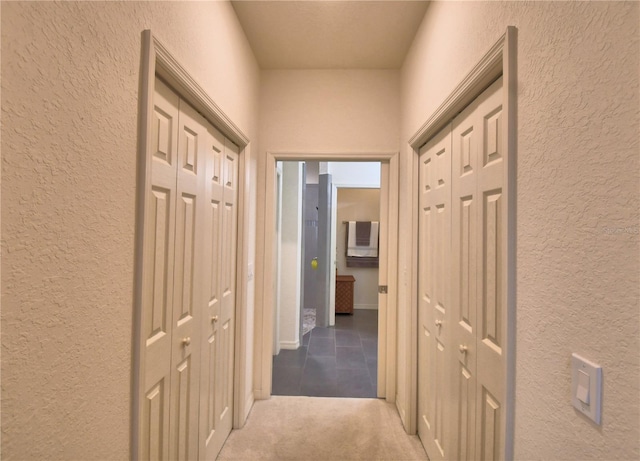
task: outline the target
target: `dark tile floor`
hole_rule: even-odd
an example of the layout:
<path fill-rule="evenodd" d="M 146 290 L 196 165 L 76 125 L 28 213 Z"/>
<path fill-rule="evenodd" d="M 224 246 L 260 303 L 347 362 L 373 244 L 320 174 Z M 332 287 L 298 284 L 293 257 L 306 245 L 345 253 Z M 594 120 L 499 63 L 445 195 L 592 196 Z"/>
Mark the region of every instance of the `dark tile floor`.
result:
<path fill-rule="evenodd" d="M 378 314 L 377 310 L 355 310 L 353 315 L 337 314 L 335 326 L 325 328 L 317 327 L 303 337 L 303 344 L 298 350 L 281 350 L 279 354 L 273 357 L 272 395 L 375 398 L 377 390 L 377 342 Z"/>

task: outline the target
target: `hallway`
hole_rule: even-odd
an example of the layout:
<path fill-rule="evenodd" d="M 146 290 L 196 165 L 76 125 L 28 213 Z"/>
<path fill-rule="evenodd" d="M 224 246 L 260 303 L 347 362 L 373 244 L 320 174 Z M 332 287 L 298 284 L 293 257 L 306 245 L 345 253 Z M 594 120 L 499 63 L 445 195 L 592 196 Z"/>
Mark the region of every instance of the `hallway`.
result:
<path fill-rule="evenodd" d="M 640 2 L 384 1 L 310 1 L 72 2 L 2 1 L 2 178 L 1 381 L 3 459 L 89 460 L 178 458 L 215 459 L 204 455 L 210 432 L 217 430 L 210 402 L 229 406 L 235 428 L 226 448 L 252 428 L 261 412 L 282 401 L 326 402 L 320 409 L 343 415 L 315 423 L 313 410 L 296 416 L 307 423 L 286 427 L 297 411 L 274 410 L 260 430 L 268 436 L 248 459 L 262 459 L 262 449 L 302 448 L 318 441 L 320 449 L 363 449 L 376 445 L 373 429 L 344 406 L 386 405 L 393 428 L 415 433 L 425 406 L 418 393 L 440 388 L 444 400 L 476 409 L 472 415 L 441 411 L 449 428 L 466 421 L 474 458 L 498 430 L 503 459 L 638 459 L 640 455 L 640 188 Z M 390 217 L 388 274 L 381 278 L 380 332 L 377 393 L 386 399 L 271 397 L 274 295 L 274 160 L 302 155 L 311 160 L 387 161 Z M 162 174 L 169 187 L 152 185 L 169 164 L 191 179 L 208 156 L 217 158 L 204 176 L 237 188 L 237 220 L 228 219 L 238 247 L 206 239 L 201 230 L 212 226 L 199 211 L 213 207 L 222 216 L 229 204 L 183 188 L 176 174 Z M 602 367 L 601 420 L 597 425 L 573 405 L 573 352 Z M 420 149 L 448 122 L 451 134 L 470 135 L 452 145 L 470 147 L 478 132 L 501 135 L 487 156 L 451 155 L 451 167 L 436 150 L 428 163 L 420 160 Z M 504 112 L 475 113 L 479 128 L 462 132 L 448 120 L 501 72 L 506 83 Z M 192 131 L 182 129 L 184 136 L 159 135 L 182 124 L 181 98 L 232 143 L 192 142 Z M 232 261 L 224 293 L 234 293 L 233 319 L 214 311 L 223 299 L 206 289 L 207 262 Z M 491 360 L 479 347 L 487 345 L 507 359 L 499 394 L 469 378 Z M 507 188 L 487 182 L 488 191 L 467 187 L 467 179 L 507 158 Z M 455 374 L 439 373 L 434 381 L 418 363 L 420 337 Z M 178 113 L 155 108 L 152 92 L 156 76 L 178 93 Z M 430 221 L 449 241 L 427 253 L 417 240 L 421 222 Z M 232 373 L 210 373 L 218 344 L 234 350 Z M 433 316 L 420 319 L 417 306 L 426 293 L 437 307 Z M 209 385 L 213 378 L 234 391 L 231 402 Z M 237 146 L 237 176 L 221 162 Z M 503 216 L 512 223 L 498 232 L 482 230 Z M 490 315 L 471 319 L 461 298 Z M 445 198 L 418 206 L 427 189 Z M 486 288 L 486 281 L 500 281 L 501 298 Z M 476 218 L 453 229 L 445 223 L 468 216 Z M 433 271 L 435 257 L 445 257 L 446 271 Z M 462 382 L 470 382 L 468 399 L 459 398 Z M 440 289 L 442 306 L 424 288 Z M 497 431 L 479 431 L 481 418 Z M 474 343 L 466 342 L 468 331 L 479 332 Z M 210 336 L 216 328 L 230 339 Z M 429 169 L 432 182 L 419 184 Z M 495 306 L 510 316 L 495 317 Z"/>
<path fill-rule="evenodd" d="M 410 436 L 405 433 L 394 405 L 378 399 L 369 399 L 298 397 L 273 396 L 268 400 L 256 401 L 244 428 L 232 431 L 218 457 L 217 461 L 282 460 L 316 460 L 321 461 L 354 460 L 376 460 L 381 461 L 408 460 L 429 460 L 417 436 Z"/>

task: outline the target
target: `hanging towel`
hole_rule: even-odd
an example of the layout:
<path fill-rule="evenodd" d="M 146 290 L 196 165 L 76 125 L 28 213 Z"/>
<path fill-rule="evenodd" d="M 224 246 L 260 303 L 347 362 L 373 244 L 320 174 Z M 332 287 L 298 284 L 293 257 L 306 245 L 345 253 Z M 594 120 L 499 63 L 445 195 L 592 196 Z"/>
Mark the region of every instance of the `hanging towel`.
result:
<path fill-rule="evenodd" d="M 365 246 L 370 246 L 371 236 L 371 230 L 372 222 L 356 222 L 356 233 L 355 231 L 356 239 L 356 246 L 360 247 Z"/>
<path fill-rule="evenodd" d="M 349 221 L 348 226 L 348 234 L 347 257 L 378 257 L 378 240 L 379 222 L 361 222 Z"/>

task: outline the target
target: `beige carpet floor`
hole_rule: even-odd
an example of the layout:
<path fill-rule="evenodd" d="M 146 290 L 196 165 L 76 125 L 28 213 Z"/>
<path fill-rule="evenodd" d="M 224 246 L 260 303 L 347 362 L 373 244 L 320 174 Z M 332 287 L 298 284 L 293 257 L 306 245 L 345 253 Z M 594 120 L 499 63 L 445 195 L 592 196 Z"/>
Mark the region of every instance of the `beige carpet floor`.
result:
<path fill-rule="evenodd" d="M 405 433 L 394 405 L 379 399 L 363 399 L 273 396 L 268 400 L 262 400 L 255 403 L 244 428 L 232 431 L 218 457 L 217 461 L 290 460 L 346 461 L 355 460 L 403 461 L 408 460 L 429 460 L 417 436 L 410 436 Z"/>

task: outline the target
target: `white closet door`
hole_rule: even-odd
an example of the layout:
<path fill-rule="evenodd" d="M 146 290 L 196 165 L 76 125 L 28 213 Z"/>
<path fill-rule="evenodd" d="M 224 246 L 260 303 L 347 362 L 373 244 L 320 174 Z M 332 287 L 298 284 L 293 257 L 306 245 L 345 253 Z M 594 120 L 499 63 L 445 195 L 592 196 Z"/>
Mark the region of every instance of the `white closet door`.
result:
<path fill-rule="evenodd" d="M 452 301 L 454 320 L 454 340 L 458 348 L 452 387 L 455 397 L 452 412 L 457 443 L 453 455 L 458 460 L 499 459 L 504 458 L 504 410 L 506 365 L 504 356 L 505 318 L 504 253 L 506 246 L 506 205 L 502 188 L 506 172 L 504 168 L 502 142 L 502 79 L 499 79 L 470 104 L 452 123 L 452 161 L 453 212 L 452 216 L 453 256 L 452 274 L 453 280 Z"/>
<path fill-rule="evenodd" d="M 486 460 L 504 459 L 506 428 L 504 404 L 506 399 L 506 356 L 505 341 L 506 337 L 507 291 L 506 280 L 507 216 L 506 183 L 507 173 L 503 111 L 503 96 L 502 77 L 478 97 L 477 125 L 482 136 L 478 141 L 477 160 L 479 168 L 476 193 L 479 200 L 477 210 L 478 248 L 476 338 L 477 355 L 476 458 Z"/>
<path fill-rule="evenodd" d="M 504 408 L 506 385 L 505 337 L 506 333 L 506 278 L 507 212 L 504 187 L 507 175 L 502 114 L 502 79 L 498 79 L 466 108 L 444 129 L 420 150 L 419 297 L 419 331 L 418 374 L 419 434 L 430 459 L 475 460 L 503 459 L 506 433 Z"/>
<path fill-rule="evenodd" d="M 453 340 L 455 352 L 454 366 L 452 412 L 455 441 L 452 459 L 463 461 L 475 459 L 476 387 L 476 368 L 477 352 L 476 343 L 477 305 L 477 274 L 478 212 L 479 202 L 477 192 L 477 180 L 479 167 L 477 157 L 482 128 L 478 123 L 477 110 L 478 104 L 476 99 L 452 122 L 452 290 Z"/>
<path fill-rule="evenodd" d="M 220 390 L 220 408 L 219 419 L 222 425 L 230 431 L 232 424 L 233 383 L 234 345 L 236 288 L 237 233 L 238 198 L 238 164 L 239 150 L 228 138 L 225 142 L 224 170 L 224 223 L 222 235 L 223 260 L 222 269 L 222 283 L 223 293 L 220 326 L 222 334 L 222 348 L 220 354 L 221 383 Z"/>
<path fill-rule="evenodd" d="M 238 148 L 226 139 L 189 105 L 161 81 L 156 78 L 155 86 L 151 158 L 149 159 L 150 189 L 145 192 L 145 232 L 143 246 L 141 368 L 139 458 L 180 460 L 215 459 L 232 427 L 234 328 L 236 281 L 238 162 Z"/>
<path fill-rule="evenodd" d="M 431 460 L 449 459 L 451 422 L 450 405 L 451 322 L 450 297 L 450 275 L 451 151 L 450 127 L 447 126 L 420 150 L 419 239 L 419 348 L 418 352 L 419 368 L 418 398 L 419 414 L 418 428 L 420 437 Z"/>
<path fill-rule="evenodd" d="M 219 353 L 219 373 L 220 379 L 217 385 L 217 397 L 220 402 L 219 407 L 218 419 L 225 438 L 231 432 L 233 412 L 233 372 L 234 360 L 236 284 L 237 235 L 238 160 L 239 150 L 232 142 L 226 139 L 225 144 L 224 169 L 224 224 L 222 234 L 222 249 L 223 253 L 222 268 L 222 305 L 220 322 L 221 346 Z"/>
<path fill-rule="evenodd" d="M 209 125 L 210 141 L 207 151 L 207 208 L 205 216 L 205 252 L 207 260 L 205 266 L 205 285 L 207 289 L 207 306 L 203 324 L 203 351 L 202 364 L 200 422 L 201 451 L 203 459 L 215 459 L 232 427 L 233 377 L 235 295 L 236 251 L 238 156 L 237 148 L 213 127 Z"/>
<path fill-rule="evenodd" d="M 205 215 L 205 243 L 204 252 L 206 256 L 206 263 L 204 269 L 204 280 L 207 296 L 207 305 L 202 323 L 203 331 L 202 341 L 203 345 L 201 377 L 200 418 L 200 451 L 203 459 L 215 459 L 221 445 L 220 439 L 224 440 L 219 429 L 215 391 L 217 376 L 217 358 L 219 346 L 218 325 L 221 307 L 221 264 L 222 258 L 221 235 L 223 212 L 222 161 L 224 153 L 224 136 L 209 125 L 209 144 L 207 148 L 206 172 L 207 203 Z"/>
<path fill-rule="evenodd" d="M 203 259 L 203 209 L 205 198 L 205 152 L 208 137 L 205 120 L 185 102 L 181 100 L 178 139 L 177 184 L 174 281 L 172 357 L 171 422 L 171 458 L 177 460 L 198 459 L 198 434 L 197 427 L 199 402 L 200 344 L 200 326 L 203 308 L 203 291 L 201 279 Z"/>
<path fill-rule="evenodd" d="M 139 451 L 141 459 L 169 460 L 169 428 L 171 376 L 171 359 L 173 323 L 172 319 L 174 259 L 176 187 L 176 167 L 178 159 L 179 97 L 156 78 L 155 86 L 152 143 L 152 152 L 150 161 L 151 181 L 145 193 L 145 232 L 143 252 L 142 305 L 142 367 L 140 405 L 140 430 Z"/>

